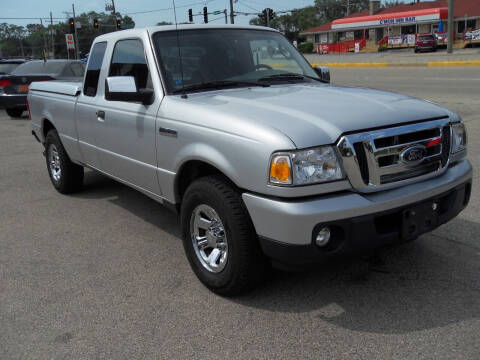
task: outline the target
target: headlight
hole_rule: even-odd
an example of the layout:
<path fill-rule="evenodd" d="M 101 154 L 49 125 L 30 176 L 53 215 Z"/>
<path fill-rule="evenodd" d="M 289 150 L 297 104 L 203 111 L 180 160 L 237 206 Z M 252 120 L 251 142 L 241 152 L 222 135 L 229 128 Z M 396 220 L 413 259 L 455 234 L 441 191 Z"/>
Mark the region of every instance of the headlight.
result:
<path fill-rule="evenodd" d="M 451 153 L 453 154 L 463 150 L 465 150 L 467 143 L 467 135 L 465 127 L 463 123 L 456 123 L 451 125 L 452 131 L 452 138 Z"/>
<path fill-rule="evenodd" d="M 270 183 L 288 185 L 304 185 L 339 180 L 344 178 L 343 172 L 340 163 L 333 147 L 328 146 L 286 153 L 273 154 L 270 166 Z"/>

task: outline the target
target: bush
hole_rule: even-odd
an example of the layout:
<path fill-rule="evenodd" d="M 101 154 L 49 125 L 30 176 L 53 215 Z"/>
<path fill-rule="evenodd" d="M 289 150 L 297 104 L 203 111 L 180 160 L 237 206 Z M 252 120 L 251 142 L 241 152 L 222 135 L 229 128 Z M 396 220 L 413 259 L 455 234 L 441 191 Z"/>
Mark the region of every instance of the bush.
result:
<path fill-rule="evenodd" d="M 304 42 L 306 43 L 299 44 L 298 48 L 300 52 L 305 53 L 312 53 L 313 51 L 313 43 L 308 42 Z"/>
<path fill-rule="evenodd" d="M 388 48 L 386 44 L 383 44 L 379 46 L 378 51 L 378 52 L 382 52 L 388 50 Z"/>

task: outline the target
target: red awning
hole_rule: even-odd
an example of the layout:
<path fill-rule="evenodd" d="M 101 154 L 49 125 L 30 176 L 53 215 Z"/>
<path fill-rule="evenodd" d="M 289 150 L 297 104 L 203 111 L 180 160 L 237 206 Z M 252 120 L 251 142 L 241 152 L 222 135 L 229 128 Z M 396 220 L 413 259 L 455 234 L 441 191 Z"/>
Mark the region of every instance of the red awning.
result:
<path fill-rule="evenodd" d="M 433 8 L 428 9 L 391 13 L 385 13 L 374 15 L 355 17 L 344 18 L 335 20 L 332 23 L 332 30 L 362 28 L 380 26 L 390 26 L 414 24 L 418 23 L 438 21 L 442 19 L 447 19 L 448 15 L 448 8 Z"/>

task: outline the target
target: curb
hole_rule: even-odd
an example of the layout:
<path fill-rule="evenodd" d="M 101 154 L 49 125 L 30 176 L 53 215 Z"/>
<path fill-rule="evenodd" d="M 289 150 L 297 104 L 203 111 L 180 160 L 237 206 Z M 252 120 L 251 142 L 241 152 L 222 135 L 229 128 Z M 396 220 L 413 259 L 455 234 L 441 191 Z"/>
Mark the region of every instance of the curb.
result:
<path fill-rule="evenodd" d="M 334 68 L 336 67 L 340 68 L 355 67 L 416 67 L 453 67 L 476 66 L 480 66 L 480 60 L 470 60 L 466 61 L 433 61 L 421 63 L 409 62 L 402 63 L 400 62 L 359 62 L 319 63 L 312 63 L 311 66 L 326 66 Z"/>

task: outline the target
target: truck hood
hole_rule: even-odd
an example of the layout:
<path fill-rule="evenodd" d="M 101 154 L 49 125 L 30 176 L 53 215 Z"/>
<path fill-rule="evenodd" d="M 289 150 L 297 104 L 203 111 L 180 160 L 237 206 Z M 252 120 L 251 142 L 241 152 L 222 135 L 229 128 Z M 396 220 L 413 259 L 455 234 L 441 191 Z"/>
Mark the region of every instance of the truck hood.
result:
<path fill-rule="evenodd" d="M 422 100 L 395 93 L 363 88 L 316 84 L 294 84 L 264 88 L 257 87 L 206 92 L 189 95 L 188 103 L 194 107 L 197 116 L 214 112 L 229 120 L 221 123 L 231 123 L 231 121 L 243 121 L 273 128 L 290 138 L 297 148 L 302 148 L 325 144 L 334 144 L 343 133 L 441 117 L 452 116 L 450 111 L 438 105 Z M 251 125 L 244 128 L 251 130 Z"/>

